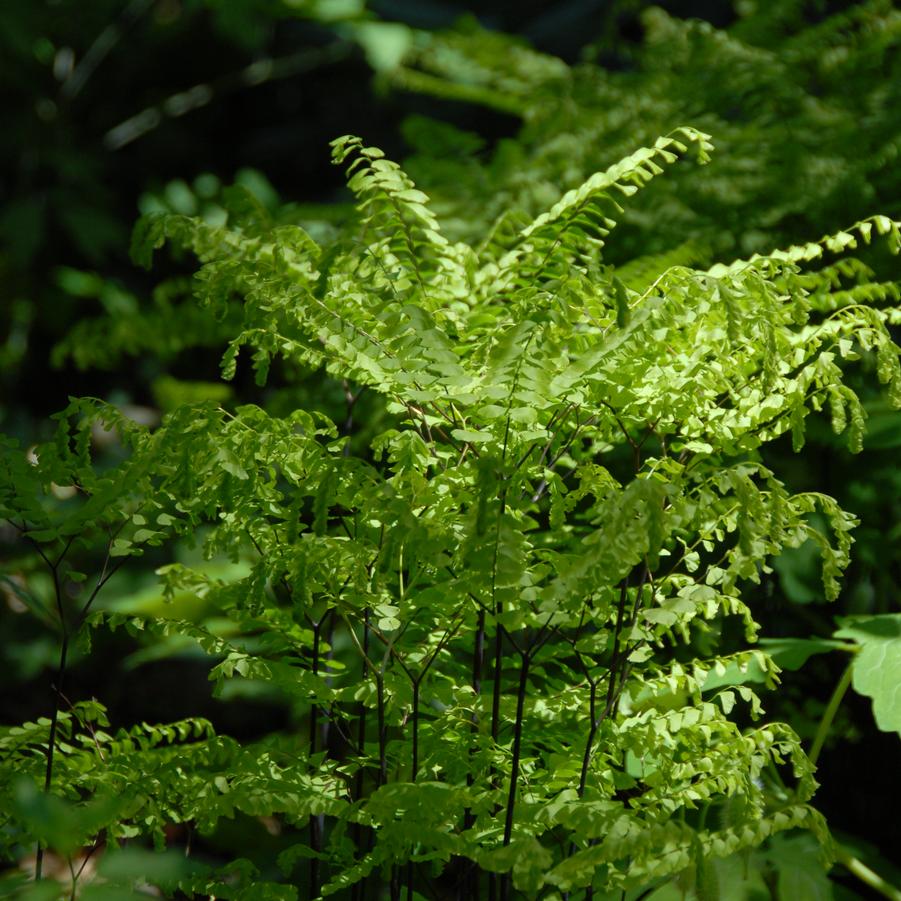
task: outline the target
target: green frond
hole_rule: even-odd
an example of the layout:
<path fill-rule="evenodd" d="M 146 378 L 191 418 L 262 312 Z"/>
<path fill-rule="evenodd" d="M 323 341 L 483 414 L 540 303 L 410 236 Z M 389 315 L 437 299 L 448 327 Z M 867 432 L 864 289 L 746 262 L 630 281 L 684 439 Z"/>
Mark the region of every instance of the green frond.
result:
<path fill-rule="evenodd" d="M 653 146 L 641 148 L 603 172 L 596 173 L 579 187 L 568 192 L 546 212 L 541 214 L 519 233 L 516 246 L 499 261 L 500 277 L 505 277 L 505 270 L 523 272 L 530 279 L 537 280 L 549 274 L 553 277 L 564 278 L 569 267 L 583 265 L 604 246 L 604 239 L 616 225 L 616 219 L 624 210 L 617 200 L 618 196 L 630 197 L 664 171 L 662 166 L 671 164 L 691 148 L 700 163 L 707 163 L 712 146 L 709 136 L 690 127 L 682 127 L 657 140 Z"/>

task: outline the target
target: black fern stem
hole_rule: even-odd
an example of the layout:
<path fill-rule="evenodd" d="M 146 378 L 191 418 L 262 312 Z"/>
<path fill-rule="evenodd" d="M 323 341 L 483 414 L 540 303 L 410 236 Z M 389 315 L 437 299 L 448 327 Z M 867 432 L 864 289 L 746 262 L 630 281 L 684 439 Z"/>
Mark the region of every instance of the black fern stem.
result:
<path fill-rule="evenodd" d="M 485 641 L 485 610 L 481 607 L 479 612 L 473 662 L 473 689 L 476 696 L 476 701 L 480 701 L 482 690 L 482 675 L 484 659 Z M 481 880 L 480 871 L 474 864 L 467 862 L 467 879 L 471 893 L 472 901 L 479 901 L 480 887 Z M 470 810 L 466 810 L 467 828 L 472 828 L 475 819 Z M 478 714 L 474 713 L 472 728 L 474 735 L 479 731 Z M 472 785 L 474 778 L 472 772 L 468 773 L 468 784 Z"/>
<path fill-rule="evenodd" d="M 419 765 L 419 719 L 420 699 L 421 676 L 413 681 L 412 714 L 412 753 L 411 782 L 416 782 Z"/>
<path fill-rule="evenodd" d="M 416 783 L 419 764 L 419 751 L 418 734 L 421 680 L 425 673 L 425 670 L 413 681 L 412 714 L 412 749 L 411 782 Z M 413 863 L 411 859 L 407 865 L 407 901 L 413 901 Z"/>
<path fill-rule="evenodd" d="M 330 758 L 340 753 L 335 747 L 335 731 L 331 727 L 332 721 L 335 711 L 333 706 L 329 706 L 324 711 L 320 729 L 321 748 L 326 752 L 326 756 Z M 327 668 L 334 657 L 334 638 L 336 615 L 333 608 L 324 615 L 322 623 L 324 628 L 325 619 L 328 618 L 328 627 L 325 639 L 328 649 L 323 659 Z M 333 686 L 333 680 L 327 671 L 325 681 L 327 689 Z"/>
<path fill-rule="evenodd" d="M 583 779 L 587 778 L 587 769 L 590 758 L 594 735 L 598 727 L 612 712 L 624 684 L 628 669 L 628 657 L 624 648 L 620 648 L 620 638 L 625 618 L 625 608 L 627 597 L 628 579 L 624 579 L 621 585 L 613 643 L 613 652 L 608 671 L 608 684 L 604 709 L 598 717 L 595 713 L 596 683 L 592 683 L 591 708 L 591 724 L 583 762 Z M 637 616 L 637 609 L 641 602 L 641 595 L 645 582 L 649 575 L 647 567 L 645 567 L 637 588 L 635 609 L 633 609 L 629 624 L 633 626 Z M 584 895 L 585 901 L 592 901 L 594 894 L 593 886 L 589 885 Z M 580 798 L 584 789 L 584 782 L 580 782 Z M 591 840 L 589 847 L 594 845 L 597 841 Z"/>
<path fill-rule="evenodd" d="M 472 685 L 474 693 L 478 697 L 481 692 L 482 668 L 484 653 L 485 627 L 485 610 L 480 608 L 478 616 L 477 629 L 476 631 L 472 664 Z M 476 719 L 474 716 L 474 725 L 477 725 Z"/>
<path fill-rule="evenodd" d="M 319 714 L 319 707 L 317 703 L 311 704 L 310 717 L 309 754 L 311 758 L 316 753 L 317 745 L 318 720 Z M 322 620 L 311 624 L 313 628 L 312 665 L 312 672 L 314 676 L 318 675 L 319 669 L 320 643 Z"/>
<path fill-rule="evenodd" d="M 496 744 L 498 738 L 500 721 L 501 680 L 503 645 L 503 627 L 497 622 L 495 635 L 493 683 L 491 734 L 493 740 Z M 501 611 L 499 605 L 495 612 L 497 617 Z"/>
<path fill-rule="evenodd" d="M 69 637 L 69 631 L 62 600 L 62 589 L 59 577 L 59 566 L 71 543 L 71 539 L 55 562 L 51 562 L 37 546 L 38 552 L 50 568 L 52 575 L 57 611 L 59 618 L 61 634 L 60 654 L 56 678 L 53 686 L 54 692 L 46 758 L 44 785 L 44 794 L 49 794 L 52 783 L 56 738 L 58 727 L 60 705 L 62 700 L 63 684 L 66 671 Z M 35 881 L 40 881 L 42 877 L 44 850 L 42 843 L 38 841 L 35 859 Z M 96 589 L 91 599 L 96 595 Z"/>
<path fill-rule="evenodd" d="M 358 710 L 357 736 L 358 752 L 361 758 L 365 758 L 365 751 L 367 716 L 367 708 L 361 700 Z M 363 625 L 362 646 L 364 658 L 368 658 L 370 635 L 369 625 L 370 619 L 370 609 L 366 608 L 363 614 Z M 367 879 L 365 878 L 352 886 L 351 901 L 364 901 L 366 894 Z M 359 800 L 363 797 L 364 783 L 364 768 L 361 766 L 356 776 L 354 794 L 354 800 Z M 354 823 L 352 829 L 352 837 L 355 848 L 360 849 L 363 838 L 363 828 L 361 824 Z M 362 676 L 365 680 L 366 670 L 364 662 Z M 367 848 L 369 839 L 367 837 Z"/>
<path fill-rule="evenodd" d="M 482 671 L 484 655 L 485 631 L 485 610 L 480 608 L 479 612 L 474 644 L 472 663 L 472 686 L 474 694 L 474 709 L 471 719 L 471 733 L 475 739 L 478 732 L 479 722 L 477 707 L 481 694 Z M 470 829 L 474 823 L 474 817 L 468 808 L 464 818 L 464 829 Z M 467 785 L 472 787 L 474 780 L 471 769 L 467 776 Z M 470 757 L 475 751 L 475 745 L 470 744 Z"/>
<path fill-rule="evenodd" d="M 609 668 L 606 703 L 602 718 L 607 716 L 611 710 L 617 691 L 617 675 L 619 671 L 622 657 L 620 645 L 620 639 L 625 613 L 625 606 L 627 598 L 628 580 L 624 579 L 621 585 L 614 633 L 612 655 Z"/>
<path fill-rule="evenodd" d="M 314 855 L 310 857 L 309 878 L 311 897 L 316 897 L 319 893 L 319 860 L 318 855 L 321 850 L 321 823 L 318 816 L 311 814 L 310 819 L 310 845 Z M 318 729 L 319 707 L 317 703 L 311 704 L 310 721 L 309 754 L 311 759 L 315 754 L 317 749 L 317 735 Z M 312 672 L 317 677 L 319 670 L 320 644 L 321 629 L 323 620 L 321 619 L 313 624 Z"/>
<path fill-rule="evenodd" d="M 389 892 L 391 901 L 400 901 L 400 882 L 399 869 L 396 864 L 392 864 L 389 885 Z"/>
<path fill-rule="evenodd" d="M 44 785 L 44 792 L 49 794 L 52 782 L 56 737 L 58 726 L 60 703 L 62 698 L 63 682 L 67 664 L 68 638 L 65 622 L 60 608 L 61 623 L 63 629 L 57 673 L 53 687 L 54 693 L 47 748 Z M 44 846 L 38 841 L 35 859 L 35 880 L 39 882 L 42 878 Z"/>
<path fill-rule="evenodd" d="M 494 549 L 491 580 L 491 595 L 496 623 L 494 657 L 491 732 L 493 743 L 496 744 L 499 732 L 503 642 L 503 627 L 500 622 L 500 615 L 503 611 L 502 603 L 497 601 L 497 573 L 501 525 L 506 511 L 506 485 L 501 491 Z M 488 873 L 488 901 L 497 901 L 497 880 L 494 873 Z M 492 770 L 492 784 L 496 786 L 496 772 Z M 509 417 L 506 424 L 509 432 Z M 506 433 L 504 445 L 506 451 Z"/>
<path fill-rule="evenodd" d="M 387 781 L 387 732 L 385 712 L 384 679 L 383 674 L 379 672 L 376 676 L 377 702 L 377 720 L 379 763 L 379 786 L 385 785 Z"/>
<path fill-rule="evenodd" d="M 503 642 L 503 627 L 497 621 L 495 636 L 492 709 L 491 730 L 492 741 L 496 745 L 498 740 L 500 720 L 501 681 Z M 497 895 L 497 879 L 495 873 L 488 873 L 488 901 L 496 901 Z M 496 616 L 501 613 L 500 604 L 495 607 Z M 496 773 L 492 770 L 492 783 L 495 782 Z"/>
<path fill-rule="evenodd" d="M 625 615 L 625 607 L 627 596 L 627 580 L 624 579 L 620 587 L 613 641 L 613 649 L 608 672 L 608 683 L 605 707 L 600 716 L 596 713 L 598 680 L 590 681 L 589 710 L 590 718 L 589 729 L 583 754 L 578 792 L 579 797 L 583 796 L 587 782 L 587 777 L 594 742 L 598 728 L 611 711 L 616 694 L 617 675 L 621 659 L 619 642 Z"/>
<path fill-rule="evenodd" d="M 57 613 L 59 618 L 61 638 L 59 662 L 55 681 L 52 686 L 54 690 L 45 768 L 44 793 L 49 794 L 52 783 L 56 740 L 58 729 L 60 705 L 63 699 L 63 687 L 66 671 L 69 639 L 71 634 L 77 634 L 84 623 L 97 596 L 106 583 L 118 570 L 127 558 L 123 557 L 114 565 L 110 567 L 110 549 L 124 522 L 110 537 L 103 566 L 93 589 L 76 617 L 71 629 L 65 615 L 62 588 L 60 581 L 59 568 L 75 540 L 75 536 L 70 537 L 55 561 L 51 561 L 37 542 L 29 537 L 24 520 L 20 530 L 31 543 L 52 574 Z M 35 882 L 42 879 L 44 847 L 38 841 L 35 856 Z"/>
<path fill-rule="evenodd" d="M 514 737 L 512 753 L 511 774 L 505 823 L 503 846 L 509 845 L 511 839 L 514 816 L 514 807 L 518 782 L 521 748 L 524 706 L 527 689 L 528 676 L 531 657 L 530 653 L 523 653 L 517 695 L 516 717 L 514 725 Z"/>
<path fill-rule="evenodd" d="M 613 649 L 607 675 L 608 681 L 605 705 L 600 714 L 597 713 L 597 693 L 599 680 L 590 680 L 589 711 L 590 723 L 583 754 L 578 791 L 578 798 L 583 796 L 587 783 L 587 777 L 597 730 L 601 724 L 612 711 L 617 695 L 617 676 L 621 673 L 620 664 L 625 655 L 620 653 L 620 636 L 624 620 L 627 596 L 628 580 L 624 579 L 621 583 L 617 609 L 613 640 Z M 589 901 L 593 898 L 593 888 L 588 886 L 584 898 Z M 570 844 L 570 855 L 575 851 L 575 843 Z M 568 899 L 569 895 L 565 893 L 564 899 Z"/>
<path fill-rule="evenodd" d="M 491 576 L 491 594 L 496 620 L 494 666 L 494 676 L 491 731 L 492 739 L 496 742 L 498 737 L 500 713 L 501 681 L 503 640 L 503 627 L 500 622 L 500 616 L 503 611 L 502 603 L 497 601 L 497 574 L 501 524 L 505 514 L 506 506 L 506 487 L 501 492 L 497 524 Z"/>
<path fill-rule="evenodd" d="M 506 846 L 510 844 L 514 819 L 516 794 L 518 787 L 518 780 L 521 752 L 524 706 L 526 696 L 529 670 L 531 659 L 531 652 L 524 652 L 521 657 L 520 673 L 518 686 L 511 768 L 504 832 L 503 845 Z M 500 885 L 500 901 L 507 901 L 509 890 L 509 874 L 505 873 L 501 876 Z"/>
<path fill-rule="evenodd" d="M 485 633 L 485 611 L 479 608 L 473 651 L 472 664 L 472 686 L 474 694 L 474 708 L 478 704 L 481 694 L 482 673 L 484 657 Z M 478 901 L 479 877 L 478 870 L 465 858 L 460 860 L 464 871 L 461 877 L 461 898 L 469 898 L 473 901 Z M 468 807 L 464 815 L 464 830 L 472 829 L 476 819 Z M 471 721 L 471 732 L 475 740 L 479 726 L 478 709 L 474 709 Z M 471 766 L 467 776 L 467 787 L 475 784 Z M 476 749 L 474 743 L 470 745 L 470 758 L 474 755 Z"/>
<path fill-rule="evenodd" d="M 599 723 L 596 714 L 598 680 L 590 681 L 589 711 L 590 717 L 589 731 L 586 741 L 581 767 L 578 791 L 578 797 L 582 797 L 586 788 L 588 771 L 591 757 L 591 753 Z"/>

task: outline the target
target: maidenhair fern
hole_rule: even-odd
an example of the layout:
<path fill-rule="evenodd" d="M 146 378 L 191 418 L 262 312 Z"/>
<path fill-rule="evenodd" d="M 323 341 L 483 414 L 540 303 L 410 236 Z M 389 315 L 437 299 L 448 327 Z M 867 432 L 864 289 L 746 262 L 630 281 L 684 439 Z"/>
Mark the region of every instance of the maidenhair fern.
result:
<path fill-rule="evenodd" d="M 259 877 L 246 865 L 184 876 L 184 891 L 240 897 L 364 897 L 365 885 L 385 887 L 390 898 L 437 897 L 440 882 L 467 898 L 572 898 L 678 880 L 710 895 L 714 862 L 797 826 L 811 831 L 830 855 L 826 825 L 812 805 L 814 770 L 790 726 L 767 721 L 755 682 L 775 687 L 779 668 L 755 643 L 759 624 L 742 593 L 783 549 L 813 540 L 823 555 L 823 594 L 834 599 L 849 553 L 854 519 L 821 493 L 792 494 L 760 460 L 758 447 L 789 432 L 800 448 L 808 415 L 826 409 L 855 450 L 864 434 L 864 412 L 837 361 L 873 354 L 893 404 L 901 406 L 899 351 L 888 331 L 898 284 L 875 284 L 846 251 L 876 239 L 898 252 L 899 224 L 877 215 L 817 242 L 699 269 L 692 248 L 615 267 L 605 256 L 605 240 L 638 190 L 688 152 L 705 164 L 713 145 L 706 133 L 682 127 L 575 187 L 531 220 L 515 213 L 463 244 L 448 239 L 411 176 L 354 136 L 333 142 L 334 162 L 347 167 L 358 215 L 326 240 L 269 220 L 259 207 L 234 201 L 224 224 L 166 213 L 147 217 L 135 232 L 134 257 L 145 265 L 165 242 L 198 255 L 197 296 L 224 321 L 241 320 L 222 361 L 228 379 L 248 351 L 260 385 L 277 359 L 284 372 L 322 370 L 345 388 L 349 406 L 363 388 L 380 398 L 385 429 L 364 444 L 354 441 L 352 416 L 342 425 L 309 408 L 279 416 L 257 406 L 186 405 L 168 414 L 157 429 L 140 428 L 97 401 L 75 400 L 60 416 L 58 439 L 36 449 L 32 464 L 14 445 L 3 445 L 0 510 L 60 579 L 91 586 L 75 599 L 58 594 L 64 637 L 88 624 L 187 637 L 213 657 L 216 685 L 250 679 L 278 688 L 303 718 L 306 730 L 243 746 L 196 721 L 108 734 L 101 710 L 60 709 L 54 721 L 6 731 L 0 779 L 4 829 L 3 846 L 54 838 L 29 811 L 27 775 L 90 812 L 107 796 L 117 800 L 85 833 L 106 829 L 110 843 L 188 821 L 203 833 L 234 812 L 280 817 L 295 840 L 279 857 L 284 876 Z M 160 570 L 166 594 L 202 593 L 230 625 L 95 611 L 94 598 L 117 562 L 203 528 L 206 553 L 247 561 L 249 573 L 229 581 L 176 563 Z M 111 470 L 94 469 L 89 429 L 98 422 L 119 429 L 128 454 Z M 101 541 L 108 559 L 98 576 L 69 571 L 85 546 Z M 747 647 L 729 652 L 716 639 L 722 624 L 735 621 Z M 74 498 L 58 500 L 51 486 L 74 486 Z M 42 752 L 55 744 L 56 764 L 50 774 Z"/>

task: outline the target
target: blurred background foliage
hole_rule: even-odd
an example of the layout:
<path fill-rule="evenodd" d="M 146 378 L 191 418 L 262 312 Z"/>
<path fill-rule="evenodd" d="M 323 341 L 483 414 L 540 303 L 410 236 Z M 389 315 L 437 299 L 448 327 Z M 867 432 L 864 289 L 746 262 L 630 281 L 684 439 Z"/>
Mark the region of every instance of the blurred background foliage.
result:
<path fill-rule="evenodd" d="M 171 260 L 163 282 L 136 269 L 127 257 L 131 226 L 139 213 L 163 208 L 219 222 L 242 196 L 276 221 L 302 223 L 315 237 L 334 228 L 349 211 L 342 173 L 329 164 L 328 141 L 351 131 L 405 164 L 451 236 L 467 240 L 516 226 L 592 174 L 682 123 L 712 133 L 718 152 L 704 172 L 681 167 L 639 195 L 604 252 L 638 284 L 649 263 L 698 265 L 810 240 L 877 212 L 901 219 L 901 13 L 892 0 L 802 2 L 590 0 L 459 3 L 429 0 L 7 0 L 0 6 L 0 81 L 5 140 L 0 144 L 0 428 L 30 443 L 49 437 L 49 416 L 72 394 L 102 397 L 147 423 L 186 401 L 258 402 L 278 414 L 304 403 L 341 423 L 351 407 L 364 443 L 380 407 L 322 376 L 282 371 L 262 390 L 241 366 L 233 383 L 219 382 L 219 356 L 235 324 L 194 305 L 188 261 Z M 781 442 L 766 451 L 766 461 L 794 490 L 821 489 L 860 517 L 852 567 L 837 605 L 822 603 L 817 556 L 803 547 L 781 557 L 751 599 L 769 637 L 830 637 L 838 615 L 898 612 L 901 577 L 901 418 L 876 397 L 874 365 L 854 385 L 868 407 L 869 431 L 863 454 L 849 456 L 823 420 L 809 424 L 807 448 L 797 457 Z M 210 699 L 206 655 L 186 646 L 100 634 L 76 655 L 69 684 L 72 698 L 98 697 L 118 725 L 201 714 L 238 739 L 293 725 L 292 714 L 276 696 L 246 686 L 243 695 Z M 819 806 L 851 847 L 888 873 L 901 833 L 891 796 L 897 792 L 898 736 L 877 731 L 866 699 L 848 695 L 820 763 Z M 0 581 L 0 723 L 16 723 L 45 714 L 57 639 L 21 598 L 49 596 L 48 574 L 18 557 Z M 810 740 L 845 663 L 839 655 L 821 654 L 785 674 L 780 691 L 769 696 L 768 711 Z M 164 602 L 153 571 L 173 558 L 162 552 L 117 575 L 104 594 L 107 607 L 147 612 Z M 859 262 L 885 280 L 881 301 L 896 301 L 897 263 L 874 250 Z M 259 823 L 243 823 L 224 845 L 259 842 L 264 857 L 273 837 Z M 185 617 L 216 619 L 202 599 L 186 591 L 172 599 Z M 827 890 L 843 897 L 865 897 L 837 871 Z M 100 459 L 121 453 L 113 434 L 94 435 Z M 853 303 L 858 268 L 835 271 Z M 199 563 L 196 548 L 177 546 L 177 561 Z M 12 550 L 13 535 L 0 526 L 0 555 Z"/>

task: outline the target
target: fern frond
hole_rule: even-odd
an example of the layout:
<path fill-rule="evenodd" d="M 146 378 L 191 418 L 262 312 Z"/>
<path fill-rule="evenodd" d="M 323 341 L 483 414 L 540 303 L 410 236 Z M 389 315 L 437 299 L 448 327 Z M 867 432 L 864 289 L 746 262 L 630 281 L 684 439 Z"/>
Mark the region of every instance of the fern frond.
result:
<path fill-rule="evenodd" d="M 348 185 L 357 198 L 363 226 L 361 237 L 374 261 L 373 268 L 361 274 L 374 279 L 386 279 L 394 296 L 406 296 L 412 287 L 418 288 L 420 303 L 434 305 L 435 301 L 430 298 L 427 283 L 440 267 L 440 260 L 446 259 L 448 243 L 428 205 L 428 197 L 418 189 L 398 164 L 384 158 L 384 153 L 377 148 L 365 147 L 360 139 L 354 136 L 344 136 L 333 141 L 333 161 L 337 166 L 351 160 L 347 168 Z"/>
<path fill-rule="evenodd" d="M 653 147 L 641 148 L 605 171 L 594 175 L 579 187 L 568 192 L 549 210 L 539 216 L 519 233 L 517 245 L 498 262 L 499 276 L 503 280 L 513 270 L 533 281 L 547 276 L 565 278 L 568 267 L 585 265 L 604 245 L 604 239 L 617 224 L 614 218 L 624 211 L 613 195 L 618 193 L 629 198 L 663 171 L 662 165 L 672 164 L 691 147 L 702 164 L 707 162 L 712 145 L 709 136 L 692 128 L 682 127 L 656 141 Z"/>

